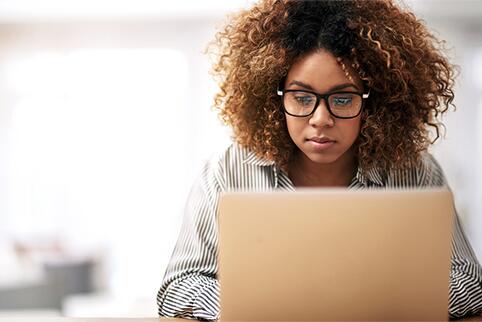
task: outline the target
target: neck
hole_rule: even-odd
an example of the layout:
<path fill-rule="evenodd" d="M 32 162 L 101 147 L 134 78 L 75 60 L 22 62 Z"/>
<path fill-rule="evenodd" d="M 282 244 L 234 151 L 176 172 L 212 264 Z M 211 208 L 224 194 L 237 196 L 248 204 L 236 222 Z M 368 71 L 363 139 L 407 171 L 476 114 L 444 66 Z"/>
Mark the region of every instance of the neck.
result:
<path fill-rule="evenodd" d="M 298 153 L 289 167 L 289 172 L 288 174 L 294 185 L 298 187 L 348 187 L 357 169 L 356 159 L 352 151 L 348 151 L 340 158 L 334 162 L 329 164 L 321 164 L 313 162 L 300 151 Z"/>

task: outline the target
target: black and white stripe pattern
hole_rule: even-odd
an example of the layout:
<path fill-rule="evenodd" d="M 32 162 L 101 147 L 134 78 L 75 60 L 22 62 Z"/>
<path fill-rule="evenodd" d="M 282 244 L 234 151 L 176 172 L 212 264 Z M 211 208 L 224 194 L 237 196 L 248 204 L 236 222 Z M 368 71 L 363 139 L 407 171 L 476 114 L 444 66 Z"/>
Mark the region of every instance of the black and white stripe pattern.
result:
<path fill-rule="evenodd" d="M 233 143 L 222 155 L 213 159 L 205 165 L 198 180 L 194 185 L 187 201 L 182 229 L 157 297 L 160 316 L 213 320 L 219 318 L 219 283 L 216 278 L 217 270 L 217 248 L 218 240 L 216 218 L 219 194 L 224 191 L 235 190 L 263 191 L 272 190 L 294 191 L 295 187 L 287 175 L 276 167 L 273 162 L 258 158 L 254 153 Z M 449 302 L 449 313 L 452 318 L 475 314 L 482 314 L 482 270 L 456 216 L 452 246 L 452 265 Z M 359 170 L 349 186 L 350 189 L 382 188 L 402 188 L 440 186 L 446 185 L 445 177 L 437 161 L 428 152 L 424 157 L 419 167 L 405 171 L 394 171 L 387 174 L 374 170 L 364 174 Z"/>

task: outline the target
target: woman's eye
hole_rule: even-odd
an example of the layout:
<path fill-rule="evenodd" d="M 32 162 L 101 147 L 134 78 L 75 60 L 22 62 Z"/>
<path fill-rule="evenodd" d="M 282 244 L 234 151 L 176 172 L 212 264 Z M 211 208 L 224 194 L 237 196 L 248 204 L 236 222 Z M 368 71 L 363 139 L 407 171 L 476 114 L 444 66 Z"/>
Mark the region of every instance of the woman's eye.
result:
<path fill-rule="evenodd" d="M 333 103 L 336 105 L 341 106 L 351 105 L 352 101 L 352 98 L 348 97 L 346 98 L 340 97 L 338 97 L 333 99 Z"/>
<path fill-rule="evenodd" d="M 309 96 L 298 96 L 295 98 L 297 102 L 298 103 L 302 105 L 312 105 L 313 101 L 313 98 Z"/>

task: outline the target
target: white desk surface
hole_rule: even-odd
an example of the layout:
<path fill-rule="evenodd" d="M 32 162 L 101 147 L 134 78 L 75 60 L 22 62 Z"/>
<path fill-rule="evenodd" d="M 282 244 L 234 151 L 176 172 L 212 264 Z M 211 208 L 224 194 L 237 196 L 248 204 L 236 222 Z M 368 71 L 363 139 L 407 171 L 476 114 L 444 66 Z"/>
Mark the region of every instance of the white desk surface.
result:
<path fill-rule="evenodd" d="M 194 320 L 190 320 L 175 318 L 114 318 L 80 318 L 58 317 L 37 317 L 39 318 L 31 317 L 10 317 L 12 318 L 5 317 L 1 317 L 0 322 L 112 322 L 116 321 L 123 322 L 178 322 L 182 321 L 186 322 Z M 454 321 L 461 322 L 465 321 L 476 322 L 482 322 L 482 316 L 478 316 Z"/>
<path fill-rule="evenodd" d="M 114 321 L 124 322 L 185 322 L 194 321 L 190 320 L 175 318 L 119 318 L 114 317 L 112 318 L 82 318 L 60 317 L 5 317 L 0 317 L 0 322 L 116 322 Z"/>

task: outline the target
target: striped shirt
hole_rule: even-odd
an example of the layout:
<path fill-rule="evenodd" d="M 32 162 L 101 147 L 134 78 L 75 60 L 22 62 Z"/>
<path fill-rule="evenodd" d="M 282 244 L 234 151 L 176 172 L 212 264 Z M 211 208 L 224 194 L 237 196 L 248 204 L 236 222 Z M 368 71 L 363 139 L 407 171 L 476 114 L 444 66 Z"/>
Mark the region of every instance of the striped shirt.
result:
<path fill-rule="evenodd" d="M 157 297 L 160 316 L 213 320 L 219 318 L 219 283 L 217 279 L 217 255 L 218 251 L 217 210 L 220 193 L 227 191 L 262 191 L 275 190 L 294 191 L 295 187 L 286 173 L 278 168 L 273 162 L 258 157 L 251 151 L 234 143 L 222 153 L 205 164 L 200 176 L 193 186 L 187 201 L 184 219 L 180 234 Z M 449 297 L 449 314 L 452 319 L 467 315 L 482 314 L 482 269 L 463 231 L 456 214 L 452 236 L 452 252 Z M 363 174 L 359 168 L 348 189 L 385 188 L 439 187 L 447 184 L 439 163 L 427 152 L 423 156 L 419 166 L 411 169 L 385 172 L 374 169 Z"/>

